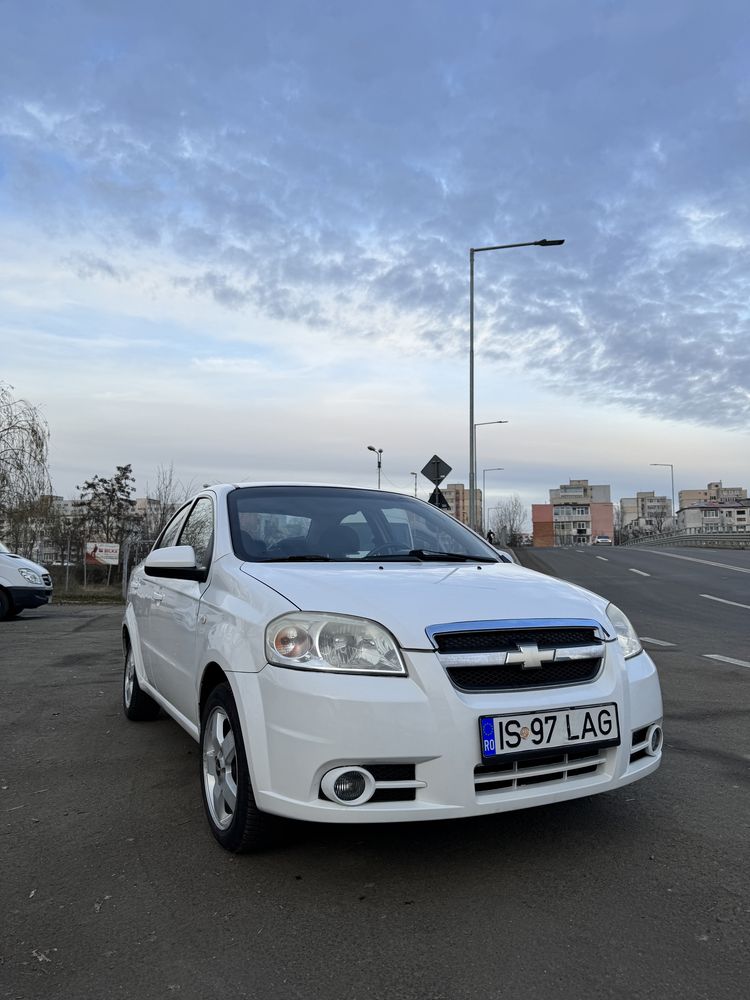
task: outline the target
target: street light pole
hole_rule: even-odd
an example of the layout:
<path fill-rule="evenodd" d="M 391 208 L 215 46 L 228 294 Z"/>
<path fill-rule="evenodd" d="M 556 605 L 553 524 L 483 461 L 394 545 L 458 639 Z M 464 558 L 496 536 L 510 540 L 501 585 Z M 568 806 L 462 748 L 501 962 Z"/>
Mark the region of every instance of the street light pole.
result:
<path fill-rule="evenodd" d="M 417 474 L 418 473 L 414 472 L 409 473 L 414 477 L 414 493 L 415 499 L 417 496 Z"/>
<path fill-rule="evenodd" d="M 671 472 L 672 509 L 672 530 L 674 531 L 676 524 L 675 498 L 674 481 L 674 465 L 670 463 L 648 463 L 652 466 L 669 467 Z"/>
<path fill-rule="evenodd" d="M 484 426 L 492 424 L 505 424 L 510 421 L 504 420 L 495 420 L 476 423 L 473 426 L 474 465 L 474 473 L 475 493 L 476 494 L 476 428 L 479 426 Z M 474 500 L 474 505 L 471 507 L 470 514 L 477 505 L 475 495 Z M 474 524 L 470 524 L 470 526 L 476 527 L 476 518 L 474 518 Z M 483 522 L 484 517 L 480 518 L 480 527 Z"/>
<path fill-rule="evenodd" d="M 483 505 L 482 509 L 484 514 L 486 509 L 485 505 L 486 501 L 486 471 L 504 471 L 504 467 L 493 467 L 489 468 L 483 469 L 483 476 L 482 497 Z M 483 516 L 483 522 L 482 529 L 484 535 L 485 533 L 485 529 L 487 525 Z"/>
<path fill-rule="evenodd" d="M 366 449 L 375 453 L 377 460 L 378 485 L 377 489 L 381 489 L 381 462 L 383 450 L 382 448 L 376 448 L 375 446 L 369 445 Z"/>
<path fill-rule="evenodd" d="M 475 528 L 476 457 L 474 433 L 474 294 L 474 257 L 476 253 L 495 250 L 508 249 L 531 246 L 558 246 L 564 244 L 564 240 L 553 240 L 543 239 L 538 241 L 470 248 L 470 316 L 469 339 L 469 528 Z"/>

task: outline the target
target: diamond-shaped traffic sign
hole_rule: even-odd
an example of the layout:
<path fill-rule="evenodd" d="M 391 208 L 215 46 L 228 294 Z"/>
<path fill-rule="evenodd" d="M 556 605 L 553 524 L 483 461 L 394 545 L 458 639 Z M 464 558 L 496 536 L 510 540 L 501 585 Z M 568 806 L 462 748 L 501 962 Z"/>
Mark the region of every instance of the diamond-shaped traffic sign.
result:
<path fill-rule="evenodd" d="M 432 457 L 421 471 L 423 475 L 437 487 L 453 469 L 436 454 Z"/>

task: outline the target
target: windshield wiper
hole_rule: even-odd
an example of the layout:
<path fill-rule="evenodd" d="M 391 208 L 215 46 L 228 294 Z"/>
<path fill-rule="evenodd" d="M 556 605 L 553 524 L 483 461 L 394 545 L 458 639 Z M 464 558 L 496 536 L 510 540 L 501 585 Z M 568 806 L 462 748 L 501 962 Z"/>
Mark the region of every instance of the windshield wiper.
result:
<path fill-rule="evenodd" d="M 484 556 L 474 556 L 463 553 L 452 552 L 424 549 L 413 549 L 408 554 L 424 560 L 445 561 L 470 562 L 480 562 L 491 563 L 499 561 L 492 557 Z"/>
<path fill-rule="evenodd" d="M 378 554 L 364 556 L 361 561 L 441 561 L 464 562 L 480 562 L 493 563 L 501 560 L 483 556 L 473 556 L 462 553 L 423 549 L 413 549 L 397 553 Z"/>
<path fill-rule="evenodd" d="M 329 556 L 321 554 L 295 554 L 292 555 L 269 557 L 258 560 L 260 562 L 282 562 L 287 561 L 291 562 L 322 561 L 331 561 Z"/>

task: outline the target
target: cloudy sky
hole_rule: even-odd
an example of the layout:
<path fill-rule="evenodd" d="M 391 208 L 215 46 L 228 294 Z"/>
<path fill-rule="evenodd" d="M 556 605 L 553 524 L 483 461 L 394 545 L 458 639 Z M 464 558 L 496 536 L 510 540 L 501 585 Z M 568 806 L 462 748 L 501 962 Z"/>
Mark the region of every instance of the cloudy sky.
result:
<path fill-rule="evenodd" d="M 404 490 L 434 452 L 454 467 L 449 480 L 466 480 L 468 464 L 468 248 L 563 237 L 565 246 L 484 252 L 476 260 L 476 421 L 510 421 L 477 429 L 479 478 L 486 467 L 489 503 L 512 491 L 535 503 L 569 477 L 612 483 L 614 498 L 647 488 L 669 493 L 669 472 L 648 463 L 673 462 L 677 489 L 704 486 L 709 479 L 750 486 L 750 8 L 745 0 L 490 0 L 276 1 L 238 0 L 0 0 L 0 378 L 41 408 L 50 426 L 54 489 L 67 497 L 83 479 L 132 462 L 141 494 L 170 461 L 183 482 L 293 478 L 375 485 L 375 457 L 365 446 L 383 447 L 383 484 Z"/>

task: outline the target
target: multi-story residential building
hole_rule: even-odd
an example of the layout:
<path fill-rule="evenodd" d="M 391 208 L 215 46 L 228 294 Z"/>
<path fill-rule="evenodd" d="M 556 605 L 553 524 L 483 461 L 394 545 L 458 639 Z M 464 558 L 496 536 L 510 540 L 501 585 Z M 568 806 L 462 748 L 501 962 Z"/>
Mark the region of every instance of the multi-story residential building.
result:
<path fill-rule="evenodd" d="M 747 489 L 739 486 L 731 487 L 724 487 L 722 481 L 708 483 L 705 490 L 680 490 L 678 496 L 679 500 L 678 509 L 688 507 L 700 503 L 732 500 L 747 499 Z"/>
<path fill-rule="evenodd" d="M 621 530 L 627 533 L 637 530 L 654 532 L 671 528 L 673 518 L 672 505 L 671 499 L 665 496 L 656 496 L 654 491 L 639 491 L 634 498 L 624 498 L 620 499 Z"/>
<path fill-rule="evenodd" d="M 591 485 L 587 479 L 571 479 L 568 484 L 562 484 L 557 488 L 549 490 L 550 503 L 581 502 L 610 502 L 610 485 Z"/>
<path fill-rule="evenodd" d="M 441 491 L 445 497 L 450 507 L 449 512 L 458 520 L 468 525 L 469 521 L 469 489 L 462 483 L 450 483 L 446 486 L 441 487 Z M 475 523 L 480 530 L 483 523 L 483 498 L 481 489 L 475 489 Z"/>
<path fill-rule="evenodd" d="M 696 503 L 680 509 L 677 514 L 677 529 L 695 529 L 708 532 L 735 531 L 750 531 L 750 500 L 743 498 L 735 500 L 709 501 Z"/>
<path fill-rule="evenodd" d="M 594 538 L 601 535 L 613 536 L 614 509 L 611 502 L 609 485 L 591 485 L 586 479 L 575 479 L 549 491 L 550 500 L 548 504 L 532 504 L 533 542 L 535 547 L 544 546 L 580 544 L 591 544 Z"/>

